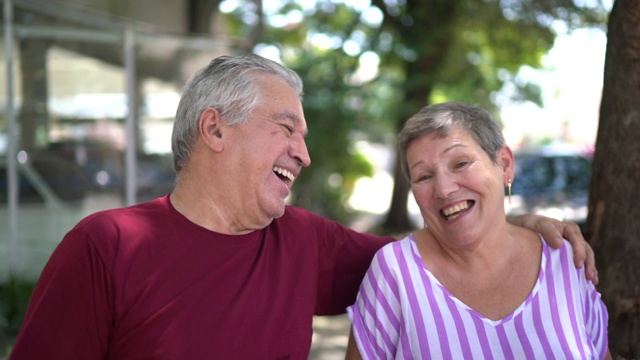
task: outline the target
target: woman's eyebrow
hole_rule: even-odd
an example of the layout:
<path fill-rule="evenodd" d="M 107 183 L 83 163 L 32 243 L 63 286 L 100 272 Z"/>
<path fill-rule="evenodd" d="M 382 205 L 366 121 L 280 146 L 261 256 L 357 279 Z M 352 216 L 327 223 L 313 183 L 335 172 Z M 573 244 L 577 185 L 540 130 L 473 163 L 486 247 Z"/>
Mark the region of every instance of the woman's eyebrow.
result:
<path fill-rule="evenodd" d="M 446 153 L 452 150 L 454 150 L 458 148 L 463 148 L 463 149 L 468 147 L 467 145 L 459 143 L 455 144 L 454 144 L 444 150 L 443 153 Z"/>

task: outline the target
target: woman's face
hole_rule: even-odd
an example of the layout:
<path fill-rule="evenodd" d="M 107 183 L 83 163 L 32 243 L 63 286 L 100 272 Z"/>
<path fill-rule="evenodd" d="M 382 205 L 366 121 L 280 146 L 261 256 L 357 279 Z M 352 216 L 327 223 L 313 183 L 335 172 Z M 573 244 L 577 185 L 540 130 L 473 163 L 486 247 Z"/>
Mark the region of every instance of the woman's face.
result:
<path fill-rule="evenodd" d="M 466 130 L 455 125 L 445 137 L 439 137 L 435 134 L 426 135 L 412 142 L 408 147 L 406 157 L 409 170 L 412 191 L 428 229 L 438 240 L 449 240 L 462 246 L 476 240 L 481 234 L 485 234 L 505 222 L 504 201 L 504 188 L 513 172 L 513 156 L 510 149 L 506 146 L 499 150 L 497 157 L 497 164 L 493 162 Z"/>

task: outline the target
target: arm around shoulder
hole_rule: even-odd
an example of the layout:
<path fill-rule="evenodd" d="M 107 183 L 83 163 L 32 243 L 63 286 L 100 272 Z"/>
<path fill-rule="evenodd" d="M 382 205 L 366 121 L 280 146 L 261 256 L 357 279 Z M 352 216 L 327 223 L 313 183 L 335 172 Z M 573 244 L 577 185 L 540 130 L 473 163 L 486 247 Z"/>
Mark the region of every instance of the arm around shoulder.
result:
<path fill-rule="evenodd" d="M 595 265 L 595 258 L 593 250 L 584 238 L 578 225 L 572 222 L 562 221 L 540 215 L 528 214 L 529 215 L 512 216 L 507 218 L 509 223 L 535 231 L 541 234 L 552 248 L 557 248 L 561 247 L 563 238 L 568 240 L 572 245 L 574 253 L 574 265 L 579 268 L 585 265 L 586 274 L 588 279 L 593 281 L 594 285 L 598 283 L 597 271 Z"/>

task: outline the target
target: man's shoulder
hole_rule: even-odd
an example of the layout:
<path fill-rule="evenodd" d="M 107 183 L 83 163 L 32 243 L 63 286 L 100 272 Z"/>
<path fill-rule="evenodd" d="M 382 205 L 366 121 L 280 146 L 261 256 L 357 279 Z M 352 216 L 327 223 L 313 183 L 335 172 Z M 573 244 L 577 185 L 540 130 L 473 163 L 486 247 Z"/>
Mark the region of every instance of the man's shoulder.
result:
<path fill-rule="evenodd" d="M 283 216 L 274 220 L 273 224 L 288 224 L 293 223 L 298 226 L 303 224 L 312 225 L 318 224 L 324 226 L 327 224 L 338 224 L 337 222 L 333 221 L 311 211 L 297 206 L 287 205 L 284 212 Z"/>
<path fill-rule="evenodd" d="M 376 235 L 369 233 L 359 231 L 333 220 L 327 218 L 303 208 L 292 206 L 287 206 L 285 213 L 282 217 L 275 220 L 272 224 L 274 226 L 282 226 L 291 228 L 294 232 L 307 231 L 311 228 L 314 230 L 316 236 L 327 238 L 328 234 L 331 239 L 350 239 L 360 241 L 371 244 L 376 249 L 387 243 L 395 241 L 395 239 L 389 236 Z"/>
<path fill-rule="evenodd" d="M 160 198 L 146 203 L 125 207 L 103 210 L 90 215 L 81 220 L 76 226 L 67 233 L 61 243 L 61 247 L 68 249 L 92 249 L 100 253 L 103 258 L 112 258 L 119 254 L 123 255 L 136 253 L 137 249 L 153 246 L 164 239 L 174 236 L 174 228 L 180 220 L 173 215 L 174 210 L 167 206 Z M 180 231 L 181 236 L 188 236 L 187 231 Z"/>
<path fill-rule="evenodd" d="M 304 208 L 292 205 L 286 205 L 285 208 L 285 212 L 283 216 L 284 217 L 319 217 L 325 219 L 327 219 L 309 210 Z"/>
<path fill-rule="evenodd" d="M 69 244 L 77 244 L 81 243 L 102 249 L 106 248 L 119 247 L 123 241 L 130 242 L 157 238 L 171 233 L 171 228 L 176 225 L 178 219 L 172 218 L 172 210 L 162 198 L 131 206 L 102 210 L 89 215 L 76 224 L 66 235 L 62 242 Z"/>
<path fill-rule="evenodd" d="M 79 222 L 76 228 L 89 228 L 109 226 L 121 227 L 132 226 L 137 224 L 138 228 L 144 221 L 159 221 L 164 218 L 163 214 L 168 215 L 171 211 L 163 197 L 155 200 L 131 206 L 107 209 L 96 212 L 86 217 Z"/>

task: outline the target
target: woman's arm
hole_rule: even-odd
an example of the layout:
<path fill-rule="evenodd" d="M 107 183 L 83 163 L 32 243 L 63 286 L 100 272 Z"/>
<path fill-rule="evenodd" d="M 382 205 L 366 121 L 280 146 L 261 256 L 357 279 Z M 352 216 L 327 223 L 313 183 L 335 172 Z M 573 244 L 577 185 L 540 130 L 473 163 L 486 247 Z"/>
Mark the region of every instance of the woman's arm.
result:
<path fill-rule="evenodd" d="M 362 360 L 362 357 L 357 346 L 353 333 L 353 328 L 351 328 L 346 353 L 345 360 Z"/>

